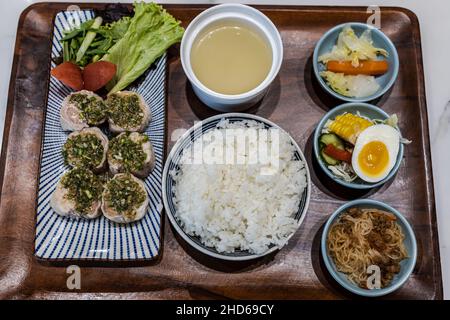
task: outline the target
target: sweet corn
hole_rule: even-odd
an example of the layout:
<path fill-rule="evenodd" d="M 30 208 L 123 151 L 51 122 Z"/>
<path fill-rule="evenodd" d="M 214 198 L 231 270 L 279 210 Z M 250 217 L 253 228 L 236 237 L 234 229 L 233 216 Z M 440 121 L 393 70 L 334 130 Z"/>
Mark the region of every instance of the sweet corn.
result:
<path fill-rule="evenodd" d="M 343 139 L 355 145 L 356 140 L 360 133 L 368 127 L 373 124 L 368 120 L 353 114 L 349 113 L 345 113 L 336 117 L 335 120 L 331 121 L 328 125 L 328 129 Z"/>

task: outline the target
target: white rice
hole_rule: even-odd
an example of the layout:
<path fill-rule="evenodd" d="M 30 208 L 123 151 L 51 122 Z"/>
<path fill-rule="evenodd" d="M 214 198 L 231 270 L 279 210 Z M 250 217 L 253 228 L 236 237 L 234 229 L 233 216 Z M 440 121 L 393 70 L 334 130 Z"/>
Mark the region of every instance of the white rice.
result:
<path fill-rule="evenodd" d="M 303 161 L 294 159 L 295 148 L 288 135 L 279 130 L 279 154 L 277 158 L 278 166 L 274 166 L 273 160 L 270 164 L 245 162 L 245 164 L 212 164 L 211 154 L 197 150 L 193 145 L 200 144 L 204 147 L 212 147 L 217 150 L 226 146 L 239 153 L 234 140 L 221 141 L 212 137 L 218 133 L 223 134 L 226 129 L 243 129 L 245 133 L 257 129 L 269 132 L 257 121 L 246 121 L 230 123 L 226 120 L 220 122 L 217 127 L 203 135 L 203 139 L 197 139 L 191 147 L 184 150 L 180 163 L 180 171 L 170 173 L 175 182 L 174 201 L 176 208 L 176 218 L 180 221 L 183 228 L 188 234 L 199 237 L 204 245 L 215 248 L 219 252 L 233 252 L 238 249 L 247 250 L 251 253 L 260 254 L 268 250 L 271 245 L 282 247 L 287 241 L 288 237 L 294 233 L 298 225 L 294 217 L 298 210 L 301 196 L 307 185 L 306 172 Z M 194 158 L 203 156 L 207 163 L 194 164 Z M 268 139 L 262 142 L 269 148 L 275 141 Z M 249 159 L 250 151 L 247 147 L 244 152 L 245 159 Z M 231 137 L 242 132 L 236 133 L 232 130 Z M 268 166 L 273 170 L 267 171 Z"/>

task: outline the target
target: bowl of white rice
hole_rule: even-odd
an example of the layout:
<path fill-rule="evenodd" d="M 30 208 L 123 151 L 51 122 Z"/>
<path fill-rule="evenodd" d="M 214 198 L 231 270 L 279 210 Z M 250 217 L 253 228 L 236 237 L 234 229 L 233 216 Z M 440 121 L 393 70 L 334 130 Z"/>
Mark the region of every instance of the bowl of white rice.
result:
<path fill-rule="evenodd" d="M 230 113 L 214 116 L 196 124 L 179 139 L 172 149 L 166 161 L 163 173 L 163 201 L 169 220 L 176 231 L 186 242 L 199 251 L 211 257 L 227 260 L 240 261 L 258 258 L 271 253 L 282 248 L 299 228 L 305 216 L 309 204 L 311 188 L 310 176 L 304 155 L 292 137 L 277 125 L 266 119 L 254 115 L 239 113 Z"/>

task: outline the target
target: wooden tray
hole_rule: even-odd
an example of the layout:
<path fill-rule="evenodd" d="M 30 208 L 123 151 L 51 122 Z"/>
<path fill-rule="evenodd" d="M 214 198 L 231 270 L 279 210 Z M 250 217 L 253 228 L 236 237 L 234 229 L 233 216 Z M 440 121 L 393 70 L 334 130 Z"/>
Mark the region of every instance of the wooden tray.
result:
<path fill-rule="evenodd" d="M 369 194 L 350 192 L 334 185 L 322 175 L 313 160 L 311 139 L 316 123 L 327 110 L 341 102 L 332 99 L 320 89 L 312 74 L 311 57 L 315 43 L 326 30 L 337 24 L 350 21 L 367 21 L 366 8 L 312 7 L 259 7 L 278 27 L 282 36 L 285 50 L 282 68 L 264 101 L 250 111 L 273 121 L 287 130 L 302 147 L 309 162 L 313 181 L 311 204 L 304 223 L 286 247 L 275 255 L 252 263 L 227 263 L 210 259 L 196 253 L 180 240 L 175 238 L 169 224 L 165 222 L 162 254 L 158 261 L 145 265 L 89 265 L 81 271 L 81 290 L 70 291 L 66 286 L 67 270 L 59 265 L 42 264 L 33 257 L 35 226 L 35 201 L 44 110 L 49 76 L 50 41 L 54 14 L 69 5 L 60 3 L 38 3 L 26 9 L 20 17 L 9 95 L 2 154 L 0 161 L 1 200 L 0 207 L 0 298 L 83 298 L 102 297 L 125 298 L 217 298 L 338 299 L 355 297 L 339 287 L 327 273 L 320 257 L 320 234 L 326 218 L 344 201 L 359 197 L 369 197 L 387 202 L 403 213 L 414 226 L 418 242 L 418 261 L 412 276 L 402 288 L 385 298 L 428 299 L 442 299 L 442 286 L 424 85 L 419 27 L 417 17 L 410 11 L 399 8 L 382 8 L 382 29 L 396 45 L 401 62 L 399 76 L 393 89 L 375 103 L 387 112 L 400 115 L 402 133 L 414 142 L 405 148 L 405 159 L 395 179 Z M 173 144 L 171 134 L 175 129 L 191 127 L 196 120 L 216 114 L 201 104 L 192 91 L 183 72 L 178 54 L 178 47 L 169 50 L 167 151 Z M 207 6 L 167 5 L 166 8 L 185 25 Z M 83 8 L 105 9 L 105 4 L 79 4 Z"/>

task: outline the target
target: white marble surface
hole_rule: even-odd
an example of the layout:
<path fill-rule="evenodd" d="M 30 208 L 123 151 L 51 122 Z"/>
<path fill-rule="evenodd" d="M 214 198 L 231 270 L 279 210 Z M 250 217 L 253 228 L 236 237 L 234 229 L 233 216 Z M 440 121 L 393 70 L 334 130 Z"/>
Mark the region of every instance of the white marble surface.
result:
<path fill-rule="evenodd" d="M 428 109 L 436 200 L 440 245 L 441 258 L 444 286 L 444 295 L 446 299 L 450 299 L 450 221 L 449 217 L 450 199 L 450 169 L 447 165 L 450 161 L 450 104 L 446 105 L 450 98 L 450 66 L 448 59 L 450 52 L 450 1 L 444 0 L 387 0 L 383 1 L 375 0 L 275 0 L 265 1 L 261 0 L 245 1 L 202 1 L 171 0 L 167 1 L 157 1 L 163 3 L 201 3 L 242 2 L 250 4 L 262 4 L 341 5 L 374 5 L 386 6 L 390 5 L 406 7 L 416 13 L 420 21 L 426 85 L 426 90 Z M 0 142 L 3 134 L 4 121 L 15 39 L 18 18 L 23 9 L 37 1 L 31 0 L 16 0 L 12 1 L 0 0 L 0 12 L 4 13 L 4 17 L 0 21 L 0 59 L 1 63 L 0 82 Z M 90 0 L 86 2 L 101 2 L 98 0 Z"/>

